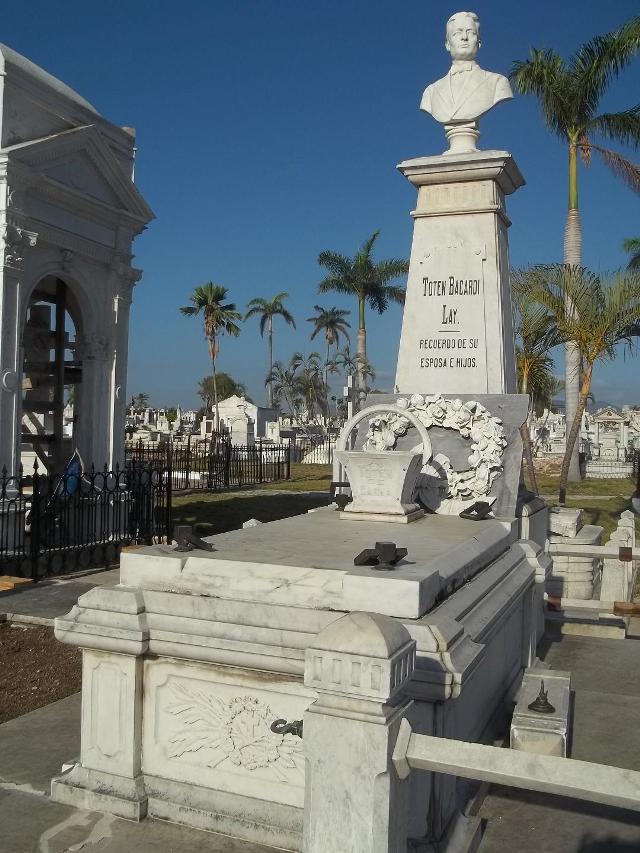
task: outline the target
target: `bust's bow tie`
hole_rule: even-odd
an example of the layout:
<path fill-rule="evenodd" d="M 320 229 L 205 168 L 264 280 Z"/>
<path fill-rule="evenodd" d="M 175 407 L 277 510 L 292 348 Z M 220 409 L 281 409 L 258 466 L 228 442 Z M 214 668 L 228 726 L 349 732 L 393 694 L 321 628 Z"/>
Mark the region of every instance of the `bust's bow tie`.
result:
<path fill-rule="evenodd" d="M 463 72 L 470 71 L 474 68 L 475 63 L 470 61 L 466 62 L 458 63 L 452 66 L 450 72 L 452 76 Z"/>

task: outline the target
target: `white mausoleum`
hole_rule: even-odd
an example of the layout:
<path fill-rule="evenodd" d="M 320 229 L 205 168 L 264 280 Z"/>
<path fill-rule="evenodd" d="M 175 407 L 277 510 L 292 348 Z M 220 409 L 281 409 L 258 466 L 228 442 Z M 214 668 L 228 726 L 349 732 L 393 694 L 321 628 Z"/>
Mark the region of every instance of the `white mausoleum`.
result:
<path fill-rule="evenodd" d="M 123 457 L 129 314 L 133 289 L 142 272 L 132 266 L 132 242 L 154 215 L 134 184 L 135 131 L 109 123 L 86 100 L 56 78 L 4 45 L 0 45 L 0 464 L 16 470 L 22 451 L 30 451 L 53 470 L 59 469 L 76 446 L 87 465 L 113 465 Z M 74 421 L 70 437 L 63 434 L 63 409 L 70 396 L 74 402 Z"/>

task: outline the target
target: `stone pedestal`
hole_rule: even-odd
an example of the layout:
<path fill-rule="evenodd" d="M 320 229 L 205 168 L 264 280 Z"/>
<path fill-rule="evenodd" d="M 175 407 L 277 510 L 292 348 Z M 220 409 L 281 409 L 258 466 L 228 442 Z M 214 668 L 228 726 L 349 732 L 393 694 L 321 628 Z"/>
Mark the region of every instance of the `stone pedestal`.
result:
<path fill-rule="evenodd" d="M 72 612 L 75 618 L 102 625 L 99 635 L 88 636 L 91 632 L 85 628 L 72 641 L 83 648 L 81 759 L 70 771 L 52 780 L 51 795 L 56 801 L 90 810 L 102 810 L 132 820 L 140 820 L 147 813 L 147 798 L 141 773 L 143 655 L 147 650 L 149 637 L 141 592 L 134 589 L 103 589 L 98 587 L 84 595 L 82 608 L 76 607 Z M 58 639 L 67 640 L 66 630 L 56 629 Z"/>
<path fill-rule="evenodd" d="M 628 601 L 632 600 L 635 573 L 637 566 L 633 561 L 624 562 L 616 559 L 605 559 L 603 563 L 602 579 L 600 594 L 600 601 Z M 635 547 L 636 539 L 634 514 L 630 511 L 625 511 L 621 515 L 618 525 L 611 535 L 609 543 L 618 546 Z"/>
<path fill-rule="evenodd" d="M 554 556 L 552 573 L 545 586 L 549 595 L 575 599 L 593 599 L 596 567 L 597 562 L 593 557 L 571 556 Z M 568 543 L 578 545 L 591 545 L 596 546 L 601 544 L 603 527 L 595 525 L 584 525 L 573 537 L 569 538 L 554 534 L 549 535 L 549 543 Z"/>
<path fill-rule="evenodd" d="M 396 377 L 396 389 L 400 394 L 424 390 L 472 394 L 503 394 L 516 392 L 514 341 L 509 281 L 508 230 L 510 222 L 506 214 L 505 197 L 525 183 L 510 153 L 500 151 L 479 151 L 403 161 L 397 168 L 418 190 L 418 202 L 412 214 L 415 221 L 406 299 Z"/>
<path fill-rule="evenodd" d="M 307 710 L 304 717 L 304 731 L 307 778 L 305 798 L 303 850 L 307 853 L 347 850 L 351 853 L 405 853 L 409 788 L 408 780 L 398 781 L 391 759 L 401 720 L 412 704 L 403 695 L 414 669 L 416 644 L 404 627 L 388 617 L 354 612 L 326 627 L 306 653 L 305 684 L 318 692 L 318 698 Z"/>
<path fill-rule="evenodd" d="M 570 685 L 570 672 L 552 671 L 534 667 L 525 672 L 517 704 L 513 715 L 510 732 L 510 745 L 512 749 L 545 755 L 552 755 L 567 757 L 569 735 Z M 529 705 L 537 698 L 542 680 L 548 696 L 548 701 L 554 708 L 553 712 L 543 714 L 530 709 Z"/>

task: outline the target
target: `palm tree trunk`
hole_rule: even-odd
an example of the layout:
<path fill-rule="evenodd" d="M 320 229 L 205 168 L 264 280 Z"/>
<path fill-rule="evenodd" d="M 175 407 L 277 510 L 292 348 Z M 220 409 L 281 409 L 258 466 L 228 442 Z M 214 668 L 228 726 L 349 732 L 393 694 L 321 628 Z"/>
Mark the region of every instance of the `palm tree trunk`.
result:
<path fill-rule="evenodd" d="M 330 341 L 327 337 L 326 346 L 326 353 L 324 374 L 324 378 L 325 388 L 328 389 L 328 367 L 330 348 Z"/>
<path fill-rule="evenodd" d="M 359 323 L 357 337 L 356 372 L 356 385 L 359 390 L 364 391 L 365 387 L 365 382 L 363 372 L 363 368 L 366 363 L 366 339 L 365 316 L 365 302 L 363 298 L 359 298 L 359 302 L 358 306 L 359 312 Z"/>
<path fill-rule="evenodd" d="M 529 411 L 526 421 L 520 429 L 521 435 L 523 441 L 524 455 L 527 467 L 531 489 L 536 494 L 538 494 L 537 482 L 533 459 L 532 446 L 529 428 L 529 423 L 530 411 Z M 527 394 L 528 382 L 526 373 L 523 374 L 521 393 Z M 530 402 L 530 409 L 531 411 L 531 400 Z"/>
<path fill-rule="evenodd" d="M 269 376 L 271 377 L 273 366 L 273 320 L 272 316 L 269 316 L 268 323 L 268 344 L 269 366 Z M 267 385 L 267 404 L 268 408 L 273 408 L 273 396 L 272 383 L 270 379 Z"/>
<path fill-rule="evenodd" d="M 215 432 L 218 433 L 220 429 L 220 423 L 218 399 L 216 363 L 217 347 L 215 337 L 210 340 L 210 352 L 212 364 L 213 389 L 214 393 L 214 403 L 215 415 L 214 422 Z"/>
<path fill-rule="evenodd" d="M 589 364 L 583 373 L 577 409 L 569 432 L 567 438 L 567 446 L 560 475 L 559 492 L 559 504 L 564 506 L 566 501 L 567 481 L 569 472 L 571 453 L 577 442 L 581 426 L 582 419 L 590 389 L 593 366 Z"/>
<path fill-rule="evenodd" d="M 582 243 L 581 223 L 578 202 L 578 175 L 577 146 L 570 143 L 569 154 L 569 206 L 564 235 L 564 264 L 580 265 L 582 261 L 581 247 Z M 565 415 L 566 425 L 573 424 L 578 404 L 580 385 L 580 358 L 576 345 L 570 341 L 565 344 Z M 581 480 L 579 461 L 579 446 L 576 442 L 572 449 L 568 469 L 568 479 L 573 482 Z M 568 441 L 564 455 L 568 453 Z"/>

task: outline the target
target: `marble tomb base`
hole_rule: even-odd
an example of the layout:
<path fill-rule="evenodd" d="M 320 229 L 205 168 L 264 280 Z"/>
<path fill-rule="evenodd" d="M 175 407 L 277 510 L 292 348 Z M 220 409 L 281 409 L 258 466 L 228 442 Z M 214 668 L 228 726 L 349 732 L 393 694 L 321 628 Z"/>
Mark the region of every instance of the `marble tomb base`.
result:
<path fill-rule="evenodd" d="M 533 541 L 517 541 L 517 522 L 491 519 L 480 522 L 430 515 L 402 527 L 376 522 L 346 523 L 332 507 L 315 512 L 209 538 L 216 550 L 181 553 L 162 545 L 128 551 L 122 555 L 120 586 L 94 589 L 83 595 L 69 614 L 56 620 L 56 637 L 83 649 L 82 748 L 79 763 L 52 782 L 52 799 L 137 820 L 146 814 L 295 851 L 301 850 L 305 783 L 304 741 L 292 734 L 276 735 L 268 728 L 275 719 L 299 720 L 316 697 L 311 679 L 304 680 L 304 655 L 322 629 L 349 611 L 367 611 L 395 617 L 417 642 L 416 669 L 408 691 L 414 702 L 408 715 L 414 732 L 479 741 L 502 706 L 512 697 L 534 655 L 540 621 L 537 617 L 550 560 Z M 410 838 L 432 840 L 446 837 L 457 815 L 455 779 L 416 771 L 412 776 Z M 354 556 L 377 541 L 393 538 L 409 552 L 392 573 L 353 565 Z"/>

